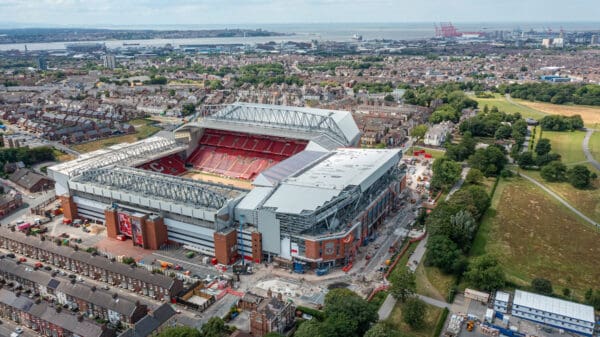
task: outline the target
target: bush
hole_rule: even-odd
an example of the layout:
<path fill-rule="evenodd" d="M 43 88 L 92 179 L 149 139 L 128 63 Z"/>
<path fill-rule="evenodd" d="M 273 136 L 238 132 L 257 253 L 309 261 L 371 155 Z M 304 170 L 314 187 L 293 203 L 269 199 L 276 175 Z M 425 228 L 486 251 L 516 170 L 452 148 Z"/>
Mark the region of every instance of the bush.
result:
<path fill-rule="evenodd" d="M 448 308 L 444 308 L 437 323 L 436 324 L 432 337 L 436 337 L 440 336 L 446 320 L 449 313 L 449 309 Z"/>
<path fill-rule="evenodd" d="M 533 291 L 542 294 L 546 295 L 550 295 L 553 293 L 553 289 L 551 281 L 547 279 L 543 278 L 536 278 L 532 280 L 531 285 Z"/>

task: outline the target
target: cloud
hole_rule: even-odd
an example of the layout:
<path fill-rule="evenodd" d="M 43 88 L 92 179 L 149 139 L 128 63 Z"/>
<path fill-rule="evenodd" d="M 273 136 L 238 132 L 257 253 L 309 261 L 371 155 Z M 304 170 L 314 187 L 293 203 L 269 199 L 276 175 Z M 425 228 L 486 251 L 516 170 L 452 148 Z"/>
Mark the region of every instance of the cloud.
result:
<path fill-rule="evenodd" d="M 600 6 L 596 0 L 570 0 L 567 4 L 563 1 L 553 0 L 413 0 L 26 0 L 0 0 L 0 21 L 74 26 L 81 25 L 117 25 L 192 24 L 202 25 L 211 24 L 231 25 L 243 23 L 365 22 L 419 22 L 452 21 L 490 22 L 505 21 L 597 21 L 600 16 Z"/>

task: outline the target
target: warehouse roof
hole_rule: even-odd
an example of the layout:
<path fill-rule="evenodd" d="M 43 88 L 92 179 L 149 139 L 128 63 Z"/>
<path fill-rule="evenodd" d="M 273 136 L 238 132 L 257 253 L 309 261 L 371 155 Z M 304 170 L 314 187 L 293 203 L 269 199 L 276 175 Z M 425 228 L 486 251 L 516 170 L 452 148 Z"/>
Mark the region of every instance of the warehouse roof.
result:
<path fill-rule="evenodd" d="M 587 322 L 594 322 L 594 311 L 593 307 L 573 302 L 551 297 L 541 295 L 520 290 L 516 290 L 513 305 L 516 305 L 572 318 Z"/>

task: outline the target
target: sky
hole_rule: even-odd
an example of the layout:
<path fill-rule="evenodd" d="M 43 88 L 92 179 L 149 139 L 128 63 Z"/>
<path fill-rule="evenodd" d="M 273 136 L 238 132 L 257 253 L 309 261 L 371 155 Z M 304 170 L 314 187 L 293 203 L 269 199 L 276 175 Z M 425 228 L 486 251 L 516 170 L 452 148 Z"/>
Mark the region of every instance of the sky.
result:
<path fill-rule="evenodd" d="M 581 21 L 600 22 L 600 0 L 396 0 L 0 0 L 0 25 L 5 26 L 62 26 L 95 27 L 138 25 L 218 25 L 292 23 L 339 23 L 348 22 L 357 23 L 436 22 L 442 21 L 465 22 L 576 22 Z"/>

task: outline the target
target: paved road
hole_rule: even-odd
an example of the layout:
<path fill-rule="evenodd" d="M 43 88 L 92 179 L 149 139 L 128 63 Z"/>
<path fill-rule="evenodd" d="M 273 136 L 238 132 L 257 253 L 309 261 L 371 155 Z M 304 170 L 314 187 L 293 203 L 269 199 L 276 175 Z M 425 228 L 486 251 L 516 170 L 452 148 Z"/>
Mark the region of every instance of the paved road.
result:
<path fill-rule="evenodd" d="M 387 319 L 390 315 L 397 301 L 390 293 L 388 295 L 378 311 L 379 320 L 383 320 Z M 441 308 L 446 308 L 450 309 L 451 305 L 445 302 L 434 299 L 423 295 L 417 294 L 417 297 L 424 301 L 425 303 Z"/>
<path fill-rule="evenodd" d="M 388 294 L 388 295 L 385 300 L 380 307 L 378 311 L 379 320 L 384 320 L 388 318 L 393 310 L 394 307 L 397 301 L 396 300 L 391 294 Z"/>
<path fill-rule="evenodd" d="M 589 142 L 593 133 L 594 133 L 594 129 L 587 129 L 587 131 L 583 142 L 582 145 L 583 150 L 587 159 L 596 169 L 600 170 L 600 162 L 597 161 L 593 156 L 589 149 Z"/>
<path fill-rule="evenodd" d="M 409 264 L 409 268 L 413 273 L 416 270 L 419 264 L 424 256 L 426 251 L 426 247 L 428 239 L 428 235 L 422 240 L 420 241 L 410 258 Z"/>
<path fill-rule="evenodd" d="M 579 216 L 586 221 L 595 226 L 600 227 L 600 224 L 599 224 L 572 206 L 566 201 L 557 194 L 536 180 L 522 173 L 520 173 L 521 176 L 530 181 L 539 187 L 557 200 Z"/>
<path fill-rule="evenodd" d="M 445 199 L 447 201 L 449 200 L 450 196 L 456 192 L 463 184 L 470 169 L 470 167 L 466 167 L 462 169 L 460 178 L 457 182 L 452 188 L 449 192 Z"/>
<path fill-rule="evenodd" d="M 445 302 L 435 299 L 423 295 L 419 295 L 419 293 L 417 296 L 426 303 L 440 308 L 446 308 L 450 309 L 450 307 L 451 305 Z"/>

